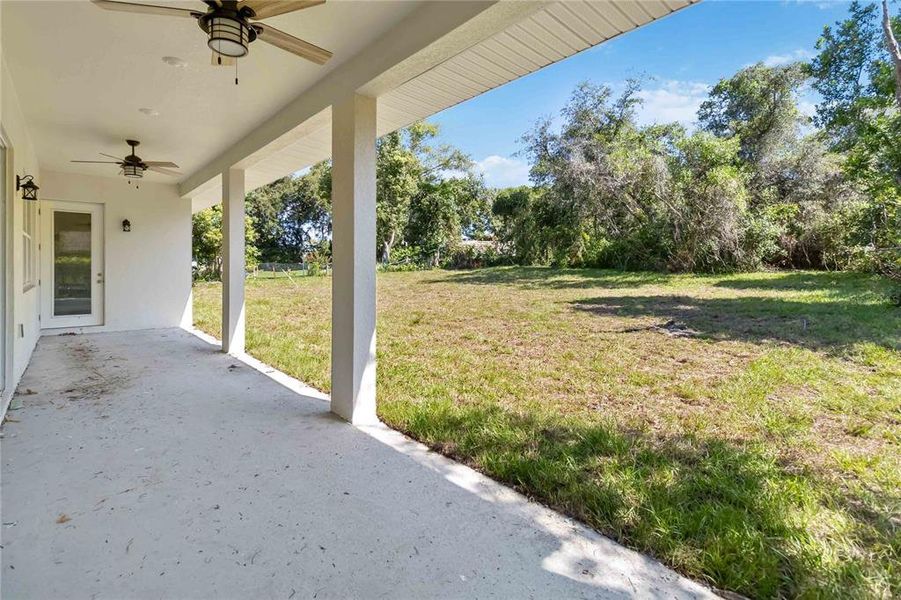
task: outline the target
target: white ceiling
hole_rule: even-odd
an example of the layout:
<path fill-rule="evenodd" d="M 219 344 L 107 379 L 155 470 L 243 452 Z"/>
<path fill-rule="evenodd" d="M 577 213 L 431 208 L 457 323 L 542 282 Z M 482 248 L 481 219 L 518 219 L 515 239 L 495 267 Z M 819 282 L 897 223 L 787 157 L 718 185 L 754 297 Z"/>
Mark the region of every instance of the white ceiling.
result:
<path fill-rule="evenodd" d="M 146 160 L 172 160 L 181 166 L 179 179 L 151 173 L 148 178 L 171 182 L 183 179 L 231 145 L 334 68 L 365 47 L 422 4 L 412 0 L 354 1 L 330 0 L 327 4 L 268 19 L 267 23 L 332 51 L 335 55 L 324 68 L 259 41 L 253 43 L 248 57 L 238 62 L 239 86 L 234 85 L 234 68 L 212 67 L 205 37 L 194 20 L 101 10 L 86 0 L 2 0 L 4 57 L 16 86 L 42 168 L 58 171 L 114 176 L 116 165 L 79 165 L 68 162 L 73 159 L 100 160 L 99 152 L 120 156 L 127 154 L 126 137 L 142 141 L 137 153 Z M 165 55 L 186 60 L 186 68 L 173 67 L 162 62 Z M 169 2 L 174 6 L 204 10 L 202 1 Z M 159 116 L 142 115 L 140 108 L 154 109 Z"/>

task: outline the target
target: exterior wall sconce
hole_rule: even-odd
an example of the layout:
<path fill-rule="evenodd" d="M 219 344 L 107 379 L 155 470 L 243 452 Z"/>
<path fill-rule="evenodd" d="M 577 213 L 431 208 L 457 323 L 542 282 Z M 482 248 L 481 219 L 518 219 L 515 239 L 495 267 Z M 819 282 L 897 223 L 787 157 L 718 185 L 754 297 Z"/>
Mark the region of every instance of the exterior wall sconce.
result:
<path fill-rule="evenodd" d="M 16 191 L 22 190 L 22 199 L 24 200 L 37 201 L 37 192 L 40 188 L 34 183 L 32 175 L 26 175 L 23 177 L 16 175 Z"/>
<path fill-rule="evenodd" d="M 131 225 L 130 220 L 126 219 L 122 221 L 122 230 L 125 232 L 130 232 L 131 230 Z"/>

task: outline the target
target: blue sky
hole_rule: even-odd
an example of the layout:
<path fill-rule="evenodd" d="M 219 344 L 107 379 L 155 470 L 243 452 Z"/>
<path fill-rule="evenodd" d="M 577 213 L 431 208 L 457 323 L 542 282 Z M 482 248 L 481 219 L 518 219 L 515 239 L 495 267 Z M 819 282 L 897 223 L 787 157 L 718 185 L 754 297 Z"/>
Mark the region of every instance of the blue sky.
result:
<path fill-rule="evenodd" d="M 848 3 L 842 1 L 810 0 L 753 0 L 737 1 L 707 0 L 699 4 L 553 65 L 442 112 L 429 120 L 441 125 L 441 140 L 459 147 L 476 161 L 488 185 L 498 187 L 528 183 L 528 165 L 514 154 L 520 149 L 519 139 L 539 117 L 558 114 L 576 84 L 585 80 L 617 86 L 629 77 L 642 76 L 650 78 L 643 92 L 644 105 L 638 117 L 644 123 L 678 121 L 691 125 L 698 106 L 711 85 L 747 65 L 762 61 L 768 64 L 782 64 L 799 59 L 809 59 L 824 25 L 846 18 Z M 815 98 L 805 93 L 801 110 L 812 111 Z"/>

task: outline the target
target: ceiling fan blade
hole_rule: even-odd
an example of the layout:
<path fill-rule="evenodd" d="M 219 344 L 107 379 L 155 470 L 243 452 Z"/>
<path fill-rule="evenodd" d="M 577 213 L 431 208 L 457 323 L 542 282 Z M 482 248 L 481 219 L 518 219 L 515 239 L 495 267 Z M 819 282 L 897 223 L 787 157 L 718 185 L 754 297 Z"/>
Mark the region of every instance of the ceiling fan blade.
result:
<path fill-rule="evenodd" d="M 212 50 L 211 59 L 211 64 L 214 66 L 234 66 L 236 60 L 234 57 L 230 57 L 222 55 Z"/>
<path fill-rule="evenodd" d="M 320 65 L 325 64 L 331 57 L 333 53 L 267 25 L 259 23 L 254 23 L 253 26 L 257 31 L 259 39 L 287 51 Z"/>
<path fill-rule="evenodd" d="M 262 19 L 319 5 L 324 4 L 326 0 L 243 0 L 238 4 L 238 8 L 247 7 L 254 11 L 255 14 L 254 19 Z"/>
<path fill-rule="evenodd" d="M 169 161 L 143 161 L 149 167 L 159 167 L 180 168 L 176 163 Z"/>
<path fill-rule="evenodd" d="M 148 170 L 154 172 L 171 176 L 177 177 L 181 176 L 181 173 L 158 167 L 148 165 Z"/>
<path fill-rule="evenodd" d="M 104 161 L 84 160 L 72 160 L 69 162 L 76 163 L 80 163 L 101 164 L 119 164 L 119 161 Z"/>
<path fill-rule="evenodd" d="M 120 162 L 124 160 L 124 159 L 118 157 L 103 153 L 98 153 L 101 155 L 110 158 L 112 158 Z"/>
<path fill-rule="evenodd" d="M 168 16 L 173 16 L 197 18 L 205 13 L 192 10 L 174 7 L 120 1 L 118 0 L 91 0 L 97 7 L 108 10 Z"/>

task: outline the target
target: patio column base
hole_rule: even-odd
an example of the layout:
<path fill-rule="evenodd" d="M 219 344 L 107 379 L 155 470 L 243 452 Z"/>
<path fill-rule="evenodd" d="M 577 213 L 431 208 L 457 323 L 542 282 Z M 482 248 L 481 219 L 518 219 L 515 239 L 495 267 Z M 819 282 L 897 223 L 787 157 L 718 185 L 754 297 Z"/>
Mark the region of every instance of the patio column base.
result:
<path fill-rule="evenodd" d="M 376 99 L 359 95 L 353 95 L 332 106 L 332 205 L 333 209 L 332 256 L 333 260 L 332 315 L 331 411 L 354 424 L 376 424 L 376 259 Z"/>

